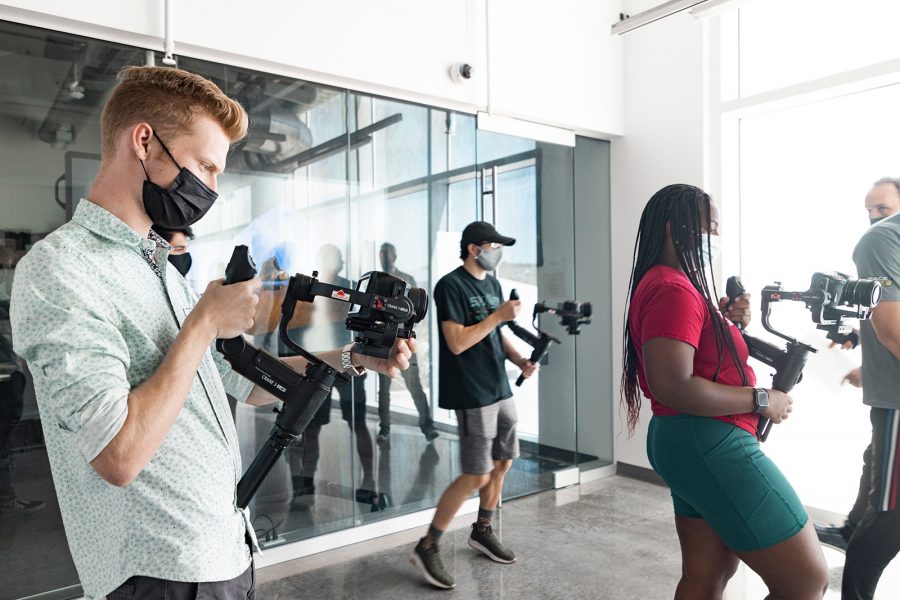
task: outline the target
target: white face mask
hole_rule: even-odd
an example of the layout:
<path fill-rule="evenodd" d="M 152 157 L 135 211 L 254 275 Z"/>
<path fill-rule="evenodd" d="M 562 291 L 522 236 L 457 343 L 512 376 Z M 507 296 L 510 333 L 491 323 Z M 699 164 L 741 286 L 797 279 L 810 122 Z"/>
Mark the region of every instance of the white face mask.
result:
<path fill-rule="evenodd" d="M 713 264 L 720 254 L 721 250 L 720 239 L 719 235 L 711 235 L 709 238 L 709 248 L 707 248 L 705 236 L 701 245 L 701 257 L 704 264 L 704 269 L 708 274 L 712 274 L 713 270 Z"/>

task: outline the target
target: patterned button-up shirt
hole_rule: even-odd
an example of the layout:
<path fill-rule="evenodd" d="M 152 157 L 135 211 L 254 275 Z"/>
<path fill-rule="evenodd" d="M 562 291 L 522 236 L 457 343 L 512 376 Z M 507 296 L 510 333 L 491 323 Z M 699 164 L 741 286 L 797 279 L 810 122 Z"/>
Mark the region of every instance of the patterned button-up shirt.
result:
<path fill-rule="evenodd" d="M 87 598 L 101 598 L 135 574 L 180 581 L 221 581 L 239 576 L 251 563 L 245 537 L 248 527 L 246 513 L 236 508 L 236 485 L 241 473 L 241 457 L 225 390 L 243 401 L 253 386 L 234 373 L 212 346 L 205 354 L 182 411 L 154 457 L 132 483 L 120 488 L 104 481 L 89 464 L 118 433 L 128 415 L 128 394 L 156 372 L 197 298 L 181 276 L 167 260 L 168 246 L 144 237 L 98 205 L 82 199 L 72 220 L 39 242 L 17 265 L 12 292 L 11 315 L 14 350 L 26 360 L 32 373 L 50 462 L 69 546 Z M 144 258 L 147 252 L 160 269 L 158 276 Z"/>

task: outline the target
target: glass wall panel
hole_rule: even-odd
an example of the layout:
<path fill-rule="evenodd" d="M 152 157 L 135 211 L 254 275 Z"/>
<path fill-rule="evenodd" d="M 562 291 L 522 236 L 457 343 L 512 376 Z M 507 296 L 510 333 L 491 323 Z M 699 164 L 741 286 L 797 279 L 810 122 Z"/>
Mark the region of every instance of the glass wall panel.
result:
<path fill-rule="evenodd" d="M 351 156 L 351 200 L 350 233 L 353 261 L 352 272 L 355 278 L 369 271 L 384 271 L 402 279 L 410 286 L 432 290 L 429 268 L 429 240 L 430 112 L 426 107 L 360 95 L 350 95 L 349 102 L 356 115 L 358 130 L 374 129 L 371 143 L 355 149 Z M 375 480 L 366 468 L 357 471 L 357 486 L 365 491 L 371 505 L 359 504 L 359 523 L 433 506 L 442 489 L 436 483 L 436 469 L 442 458 L 448 460 L 446 432 L 442 440 L 433 422 L 433 408 L 428 357 L 431 347 L 430 323 L 427 319 L 415 327 L 421 357 L 400 376 L 392 379 L 375 373 L 368 376 L 363 399 L 357 399 L 355 419 L 371 431 L 367 437 L 357 437 L 357 444 L 376 440 L 372 461 L 376 469 Z"/>
<path fill-rule="evenodd" d="M 519 242 L 507 250 L 498 274 L 507 294 L 516 287 L 525 304 L 518 322 L 528 326 L 535 301 L 545 300 L 551 305 L 574 296 L 572 149 L 476 131 L 476 117 L 317 85 L 309 82 L 181 57 L 178 66 L 209 78 L 244 105 L 250 116 L 249 136 L 231 150 L 214 207 L 194 226 L 188 283 L 201 294 L 210 280 L 222 277 L 235 244 L 248 244 L 265 284 L 250 341 L 276 355 L 292 354 L 276 330 L 289 276 L 317 272 L 319 280 L 351 288 L 365 272 L 384 269 L 431 293 L 438 278 L 459 266 L 460 231 L 473 220 L 486 219 Z M 18 598 L 59 589 L 58 597 L 78 597 L 78 579 L 68 551 L 42 436 L 42 425 L 24 364 L 12 353 L 9 320 L 9 292 L 16 263 L 34 243 L 69 219 L 79 199 L 87 194 L 99 166 L 99 110 L 121 67 L 159 60 L 153 52 L 0 21 L 0 351 L 0 522 L 4 527 L 0 551 L 6 562 L 0 576 L 0 597 Z M 419 348 L 416 367 L 391 380 L 374 373 L 337 385 L 298 443 L 289 447 L 250 503 L 251 517 L 264 548 L 434 506 L 443 490 L 460 474 L 456 415 L 438 407 L 437 322 L 432 309 L 416 329 Z M 537 323 L 564 342 L 553 349 L 539 376 L 514 389 L 519 407 L 522 459 L 516 462 L 503 496 L 508 498 L 550 487 L 553 472 L 584 460 L 575 450 L 574 341 L 546 314 Z M 312 352 L 343 346 L 354 339 L 345 326 L 347 305 L 322 298 L 298 305 L 288 327 L 292 340 Z M 274 425 L 272 406 L 258 408 L 231 402 L 244 464 L 249 465 Z M 519 372 L 508 364 L 507 376 L 514 382 Z M 531 348 L 516 339 L 522 353 Z"/>
<path fill-rule="evenodd" d="M 234 244 L 246 243 L 259 266 L 264 288 L 253 334 L 256 344 L 281 357 L 295 354 L 276 333 L 287 277 L 297 273 L 308 275 L 318 272 L 319 281 L 345 287 L 353 285 L 348 277 L 352 246 L 348 234 L 348 195 L 349 151 L 353 138 L 348 129 L 347 93 L 302 81 L 230 69 L 232 80 L 242 82 L 235 95 L 246 107 L 253 123 L 246 142 L 234 150 L 229 163 L 228 185 L 236 192 L 231 200 L 248 206 L 230 208 L 227 196 L 217 202 L 223 215 L 233 215 L 233 222 L 208 223 L 202 219 L 195 244 L 210 243 L 201 249 L 207 262 L 227 260 Z M 265 480 L 251 506 L 251 518 L 264 544 L 278 544 L 353 526 L 358 486 L 354 486 L 354 471 L 362 464 L 372 478 L 371 443 L 357 444 L 352 428 L 355 396 L 361 394 L 366 379 L 335 383 L 330 400 L 324 403 L 298 442 L 286 450 L 283 459 Z M 319 297 L 312 303 L 298 303 L 287 331 L 293 341 L 312 353 L 337 348 L 352 340 L 344 325 L 347 305 Z M 270 432 L 275 416 L 270 407 L 239 406 L 236 415 L 245 466 L 249 463 Z"/>
<path fill-rule="evenodd" d="M 520 371 L 507 361 L 507 373 L 515 397 L 519 420 L 517 431 L 520 438 L 521 456 L 513 465 L 504 488 L 504 497 L 511 498 L 554 486 L 554 472 L 577 465 L 575 425 L 575 343 L 548 313 L 532 320 L 534 307 L 539 301 L 554 309 L 563 300 L 574 299 L 574 214 L 573 149 L 516 137 L 480 131 L 478 135 L 478 155 L 481 184 L 486 192 L 481 194 L 481 218 L 493 222 L 502 233 L 516 238 L 516 245 L 505 248 L 497 274 L 506 295 L 516 288 L 522 301 L 522 310 L 517 321 L 528 328 L 539 327 L 563 343 L 552 345 L 539 373 L 519 386 L 515 386 Z M 532 348 L 507 330 L 505 334 L 522 355 L 531 356 Z"/>
<path fill-rule="evenodd" d="M 144 64 L 145 50 L 0 21 L 0 221 L 0 529 L 0 553 L 4 563 L 0 573 L 0 598 L 18 598 L 52 590 L 70 589 L 72 595 L 79 595 L 78 578 L 67 547 L 42 432 L 42 424 L 26 367 L 13 352 L 8 309 L 15 265 L 34 243 L 67 220 L 81 194 L 91 185 L 99 160 L 99 112 L 106 92 L 112 87 L 117 72 L 125 66 Z"/>

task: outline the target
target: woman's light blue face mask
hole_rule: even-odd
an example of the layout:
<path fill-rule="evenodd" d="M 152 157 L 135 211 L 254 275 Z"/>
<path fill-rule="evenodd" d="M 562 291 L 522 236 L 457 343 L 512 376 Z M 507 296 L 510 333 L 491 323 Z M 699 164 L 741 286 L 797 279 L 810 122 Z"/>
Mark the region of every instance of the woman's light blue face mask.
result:
<path fill-rule="evenodd" d="M 704 236 L 701 246 L 701 253 L 705 271 L 708 273 L 712 273 L 712 265 L 721 253 L 721 243 L 719 235 L 714 234 L 709 236 L 709 247 L 707 247 L 706 240 L 706 236 Z"/>

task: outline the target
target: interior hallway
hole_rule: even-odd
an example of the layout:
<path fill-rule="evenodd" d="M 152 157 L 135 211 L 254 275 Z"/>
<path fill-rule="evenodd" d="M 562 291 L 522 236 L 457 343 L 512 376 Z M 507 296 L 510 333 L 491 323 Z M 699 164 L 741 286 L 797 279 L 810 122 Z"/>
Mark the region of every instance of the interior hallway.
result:
<path fill-rule="evenodd" d="M 506 503 L 497 522 L 504 540 L 520 557 L 514 565 L 497 565 L 465 544 L 473 515 L 459 516 L 442 540 L 442 557 L 456 579 L 455 591 L 436 590 L 423 582 L 408 561 L 409 553 L 422 531 L 412 530 L 309 557 L 257 570 L 258 600 L 285 600 L 305 597 L 402 600 L 442 594 L 469 599 L 542 599 L 661 600 L 672 597 L 680 572 L 680 553 L 672 518 L 671 503 L 667 488 L 620 476 L 538 494 Z M 761 581 L 752 573 L 741 569 L 726 594 L 726 600 L 757 600 L 766 594 Z M 877 599 L 884 600 L 900 597 L 900 565 L 894 564 L 884 574 Z M 825 552 L 832 574 L 832 584 L 825 600 L 838 600 L 843 555 L 826 547 Z"/>

